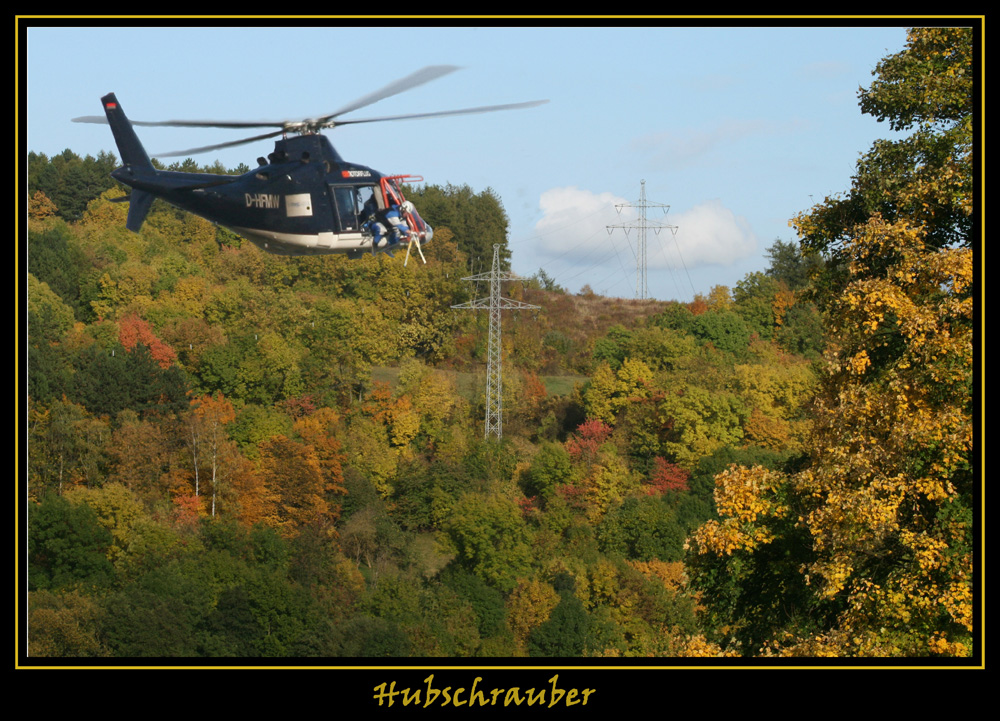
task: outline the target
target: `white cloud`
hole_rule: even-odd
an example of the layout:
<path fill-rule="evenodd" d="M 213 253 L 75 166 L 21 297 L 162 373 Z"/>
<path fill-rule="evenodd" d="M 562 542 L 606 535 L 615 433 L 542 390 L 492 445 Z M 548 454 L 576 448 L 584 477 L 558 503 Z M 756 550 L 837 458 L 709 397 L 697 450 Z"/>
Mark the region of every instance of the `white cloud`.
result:
<path fill-rule="evenodd" d="M 594 245 L 607 238 L 607 226 L 629 221 L 632 216 L 618 215 L 614 205 L 629 202 L 609 192 L 595 193 L 572 186 L 555 188 L 545 191 L 538 200 L 543 216 L 536 224 L 535 231 L 539 237 L 538 251 L 551 256 Z"/>
<path fill-rule="evenodd" d="M 737 215 L 723 205 L 720 200 L 716 199 L 699 204 L 686 211 L 669 215 L 669 223 L 678 227 L 674 238 L 669 231 L 663 230 L 657 235 L 647 232 L 647 260 L 650 267 L 681 267 L 681 263 L 689 269 L 706 264 L 729 265 L 754 255 L 757 251 L 757 239 L 745 217 Z"/>
<path fill-rule="evenodd" d="M 543 192 L 539 202 L 543 215 L 534 228 L 538 239 L 534 250 L 541 256 L 579 266 L 605 262 L 614 266 L 624 262 L 631 267 L 639 231 L 635 228 L 638 218 L 635 208 L 623 208 L 619 215 L 615 205 L 636 203 L 607 192 L 597 193 L 575 187 L 559 187 Z M 663 215 L 657 210 L 648 211 L 646 242 L 648 268 L 685 268 L 689 270 L 704 265 L 730 265 L 757 254 L 757 239 L 745 217 L 738 216 L 716 199 L 702 203 L 684 212 Z M 676 227 L 676 233 L 665 227 L 656 232 L 655 225 Z M 608 231 L 609 226 L 633 226 L 627 231 L 621 227 Z"/>

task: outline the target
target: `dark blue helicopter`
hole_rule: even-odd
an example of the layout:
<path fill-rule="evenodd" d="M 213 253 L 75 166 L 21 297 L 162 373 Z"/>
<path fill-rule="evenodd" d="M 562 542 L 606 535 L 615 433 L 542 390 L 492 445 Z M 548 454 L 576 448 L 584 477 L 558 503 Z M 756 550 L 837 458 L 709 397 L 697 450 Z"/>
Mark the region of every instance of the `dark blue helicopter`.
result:
<path fill-rule="evenodd" d="M 160 198 L 177 207 L 228 228 L 267 251 L 285 255 L 302 255 L 344 253 L 354 258 L 407 245 L 407 259 L 414 244 L 421 255 L 420 247 L 430 241 L 434 232 L 402 194 L 401 184 L 423 180 L 419 176 L 389 175 L 344 160 L 320 131 L 337 125 L 478 113 L 532 107 L 548 101 L 539 101 L 378 118 L 337 120 L 340 116 L 457 70 L 456 66 L 429 66 L 362 98 L 333 113 L 318 118 L 295 121 L 260 122 L 220 121 L 129 121 L 113 93 L 101 98 L 106 115 L 75 118 L 74 122 L 109 123 L 123 163 L 111 176 L 132 189 L 126 228 L 138 232 L 155 198 Z M 272 153 L 258 159 L 258 167 L 241 175 L 224 175 L 156 170 L 132 126 L 216 127 L 229 128 L 274 127 L 278 130 L 239 140 L 166 154 L 162 157 L 189 155 L 279 136 Z"/>

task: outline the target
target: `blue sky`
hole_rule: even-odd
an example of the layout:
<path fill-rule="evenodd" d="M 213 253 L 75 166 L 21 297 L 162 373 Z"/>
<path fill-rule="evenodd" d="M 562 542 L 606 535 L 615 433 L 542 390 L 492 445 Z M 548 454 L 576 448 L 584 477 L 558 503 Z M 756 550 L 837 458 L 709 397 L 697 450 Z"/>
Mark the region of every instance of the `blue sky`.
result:
<path fill-rule="evenodd" d="M 107 126 L 70 123 L 74 116 L 101 114 L 99 97 L 113 90 L 131 119 L 295 120 L 329 113 L 425 65 L 454 64 L 463 69 L 354 113 L 353 117 L 415 113 L 543 99 L 551 102 L 535 108 L 476 115 L 340 127 L 330 137 L 344 158 L 387 172 L 421 175 L 427 183 L 495 190 L 509 215 L 513 270 L 528 277 L 541 269 L 573 293 L 586 284 L 600 294 L 631 299 L 636 293 L 636 233 L 607 227 L 635 222 L 635 215 L 616 215 L 615 204 L 636 204 L 644 179 L 647 201 L 671 206 L 668 213 L 650 210 L 648 219 L 677 228 L 646 235 L 649 296 L 684 301 L 717 285 L 733 286 L 748 273 L 766 268 L 765 250 L 777 239 L 795 240 L 787 220 L 828 195 L 848 189 L 858 156 L 891 130 L 858 110 L 857 90 L 869 84 L 877 61 L 905 46 L 905 27 L 846 26 L 752 27 L 671 27 L 668 20 L 635 21 L 635 27 L 337 27 L 332 20 L 303 20 L 303 27 L 191 27 L 197 20 L 178 20 L 175 27 L 32 27 L 27 31 L 27 149 L 52 155 L 68 148 L 81 155 L 116 150 Z M 152 154 L 236 139 L 240 131 L 140 128 L 140 136 Z M 196 157 L 199 163 L 248 164 L 272 149 L 271 140 Z"/>

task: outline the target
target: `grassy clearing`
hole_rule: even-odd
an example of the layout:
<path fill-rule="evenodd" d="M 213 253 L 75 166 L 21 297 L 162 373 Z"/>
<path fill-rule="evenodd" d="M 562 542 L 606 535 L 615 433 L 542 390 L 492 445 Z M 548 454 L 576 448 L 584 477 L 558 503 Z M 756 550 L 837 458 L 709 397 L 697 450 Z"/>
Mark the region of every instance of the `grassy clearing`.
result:
<path fill-rule="evenodd" d="M 540 376 L 549 396 L 561 396 L 571 394 L 575 385 L 584 383 L 590 379 L 586 376 L 572 375 L 563 375 L 559 376 Z"/>

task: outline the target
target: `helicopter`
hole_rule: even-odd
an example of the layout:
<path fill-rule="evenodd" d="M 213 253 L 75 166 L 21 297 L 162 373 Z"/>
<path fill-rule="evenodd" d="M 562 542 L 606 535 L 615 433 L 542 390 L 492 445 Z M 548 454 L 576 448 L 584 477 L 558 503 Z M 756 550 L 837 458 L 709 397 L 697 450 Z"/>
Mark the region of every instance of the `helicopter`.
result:
<path fill-rule="evenodd" d="M 343 115 L 458 70 L 456 65 L 428 66 L 324 116 L 294 121 L 255 122 L 193 120 L 129 121 L 113 92 L 101 98 L 105 115 L 73 118 L 73 122 L 110 124 L 123 164 L 111 173 L 111 177 L 131 188 L 126 228 L 138 233 L 156 197 L 231 230 L 268 252 L 283 255 L 345 254 L 350 258 L 396 250 L 406 242 L 408 262 L 413 246 L 426 264 L 421 248 L 433 238 L 433 231 L 402 193 L 403 184 L 423 181 L 419 175 L 385 175 L 369 167 L 345 161 L 321 131 L 341 125 L 479 113 L 532 107 L 549 102 L 544 100 L 425 113 L 358 119 L 339 119 Z M 268 156 L 258 158 L 257 167 L 239 176 L 159 170 L 153 164 L 132 126 L 212 127 L 223 128 L 278 128 L 260 135 L 161 155 L 157 157 L 185 156 L 281 136 Z"/>

